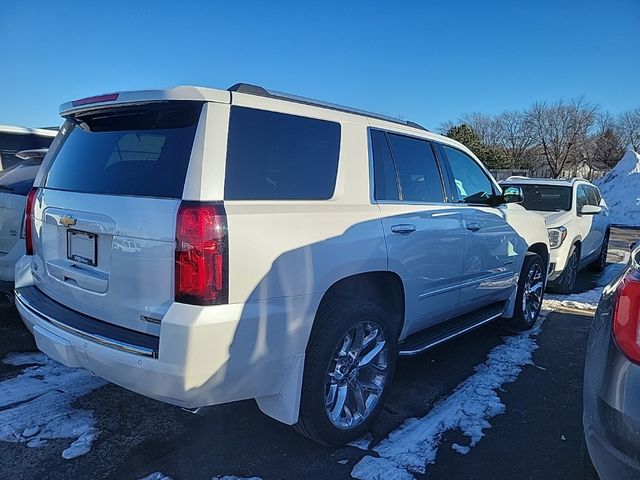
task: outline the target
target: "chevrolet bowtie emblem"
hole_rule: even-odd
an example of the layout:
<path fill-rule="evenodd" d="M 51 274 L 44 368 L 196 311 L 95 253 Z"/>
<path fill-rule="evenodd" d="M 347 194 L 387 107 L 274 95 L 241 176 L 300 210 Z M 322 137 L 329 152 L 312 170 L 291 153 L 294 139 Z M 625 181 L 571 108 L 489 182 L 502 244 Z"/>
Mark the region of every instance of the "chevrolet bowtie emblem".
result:
<path fill-rule="evenodd" d="M 74 226 L 76 223 L 76 219 L 69 215 L 63 215 L 59 220 L 60 225 L 62 225 L 66 227 Z"/>

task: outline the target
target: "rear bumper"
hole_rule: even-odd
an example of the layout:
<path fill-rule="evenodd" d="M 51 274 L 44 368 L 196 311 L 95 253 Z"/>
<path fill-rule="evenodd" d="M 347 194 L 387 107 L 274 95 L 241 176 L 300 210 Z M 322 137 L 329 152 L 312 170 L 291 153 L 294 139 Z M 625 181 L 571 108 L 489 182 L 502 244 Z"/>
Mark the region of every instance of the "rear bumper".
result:
<path fill-rule="evenodd" d="M 278 323 L 287 319 L 285 302 L 277 299 L 267 305 L 256 303 L 201 307 L 175 303 L 169 309 L 162 322 L 160 339 L 156 357 L 114 347 L 112 338 L 102 341 L 89 335 L 96 332 L 73 331 L 67 327 L 74 322 L 64 316 L 64 310 L 58 310 L 57 318 L 52 318 L 47 302 L 57 303 L 40 293 L 44 298 L 36 305 L 28 303 L 18 288 L 16 292 L 16 306 L 26 326 L 33 334 L 39 349 L 54 359 L 70 367 L 84 368 L 105 379 L 133 391 L 158 400 L 184 407 L 191 408 L 253 398 L 276 396 L 282 392 L 293 369 L 304 357 L 304 348 L 308 334 L 300 330 L 287 337 L 287 325 Z M 267 322 L 264 307 L 273 311 Z M 294 411 L 288 418 L 297 419 L 297 404 Z"/>
<path fill-rule="evenodd" d="M 640 391 L 640 366 L 631 363 L 619 349 L 613 337 L 611 324 L 614 305 L 613 301 L 615 289 L 608 288 L 600 300 L 589 339 L 585 362 L 583 409 L 583 421 L 586 443 L 593 463 L 602 480 L 611 479 L 621 480 L 640 478 L 640 406 L 637 401 Z"/>
<path fill-rule="evenodd" d="M 585 428 L 585 437 L 590 457 L 600 477 L 604 480 L 610 479 L 615 480 L 637 480 L 640 476 L 640 463 L 622 453 L 618 450 L 593 428 Z"/>

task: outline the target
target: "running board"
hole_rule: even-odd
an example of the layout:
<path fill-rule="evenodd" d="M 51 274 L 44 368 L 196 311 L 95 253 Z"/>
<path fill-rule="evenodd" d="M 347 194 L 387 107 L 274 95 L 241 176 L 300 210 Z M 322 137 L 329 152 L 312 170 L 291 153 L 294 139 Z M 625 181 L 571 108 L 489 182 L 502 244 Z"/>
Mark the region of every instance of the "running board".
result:
<path fill-rule="evenodd" d="M 438 345 L 477 328 L 500 317 L 503 313 L 507 302 L 498 302 L 453 319 L 447 320 L 421 331 L 411 335 L 399 343 L 399 356 L 414 356 Z"/>

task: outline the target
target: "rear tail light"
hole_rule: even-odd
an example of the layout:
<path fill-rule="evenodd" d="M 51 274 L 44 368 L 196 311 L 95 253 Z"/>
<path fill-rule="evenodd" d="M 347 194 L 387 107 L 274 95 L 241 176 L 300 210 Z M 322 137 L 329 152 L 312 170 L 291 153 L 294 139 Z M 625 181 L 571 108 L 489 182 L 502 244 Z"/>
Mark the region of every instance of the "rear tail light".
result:
<path fill-rule="evenodd" d="M 33 231 L 34 215 L 34 210 L 36 197 L 38 189 L 34 187 L 30 191 L 28 195 L 25 210 L 25 215 L 24 228 L 26 248 L 26 255 L 33 255 L 34 253 Z"/>
<path fill-rule="evenodd" d="M 226 214 L 222 203 L 209 203 L 185 201 L 180 204 L 177 216 L 175 265 L 175 300 L 178 302 L 197 305 L 205 305 L 224 304 L 228 303 L 228 243 Z"/>
<path fill-rule="evenodd" d="M 614 335 L 617 345 L 628 358 L 635 363 L 640 364 L 640 273 L 633 269 L 628 272 L 619 285 L 616 294 L 616 301 L 614 310 L 613 327 Z"/>

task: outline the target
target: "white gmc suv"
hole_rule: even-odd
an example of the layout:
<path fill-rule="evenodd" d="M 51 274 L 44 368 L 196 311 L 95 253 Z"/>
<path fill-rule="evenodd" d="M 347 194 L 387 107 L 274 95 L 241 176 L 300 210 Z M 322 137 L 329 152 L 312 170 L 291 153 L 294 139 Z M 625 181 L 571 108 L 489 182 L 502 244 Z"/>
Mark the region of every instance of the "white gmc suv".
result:
<path fill-rule="evenodd" d="M 603 271 L 606 265 L 610 232 L 609 211 L 606 203 L 597 187 L 586 180 L 575 178 L 570 180 L 512 177 L 500 183 L 504 188 L 517 187 L 523 191 L 524 199 L 522 206 L 528 210 L 541 214 L 546 220 L 551 251 L 550 256 L 549 288 L 564 294 L 571 293 L 575 287 L 578 271 L 588 266 L 597 271 Z"/>
<path fill-rule="evenodd" d="M 513 329 L 527 329 L 537 320 L 545 284 L 549 252 L 544 218 L 510 202 L 522 200 L 519 188 L 505 193 L 468 149 L 452 140 L 429 132 L 415 124 L 238 84 L 228 90 L 188 87 L 157 91 L 122 92 L 77 100 L 60 107 L 65 122 L 43 164 L 27 202 L 27 253 L 16 266 L 16 306 L 42 352 L 71 367 L 82 367 L 121 386 L 159 400 L 190 408 L 254 398 L 262 411 L 324 444 L 341 444 L 361 435 L 377 415 L 392 379 L 397 355 L 412 355 L 500 317 Z"/>

